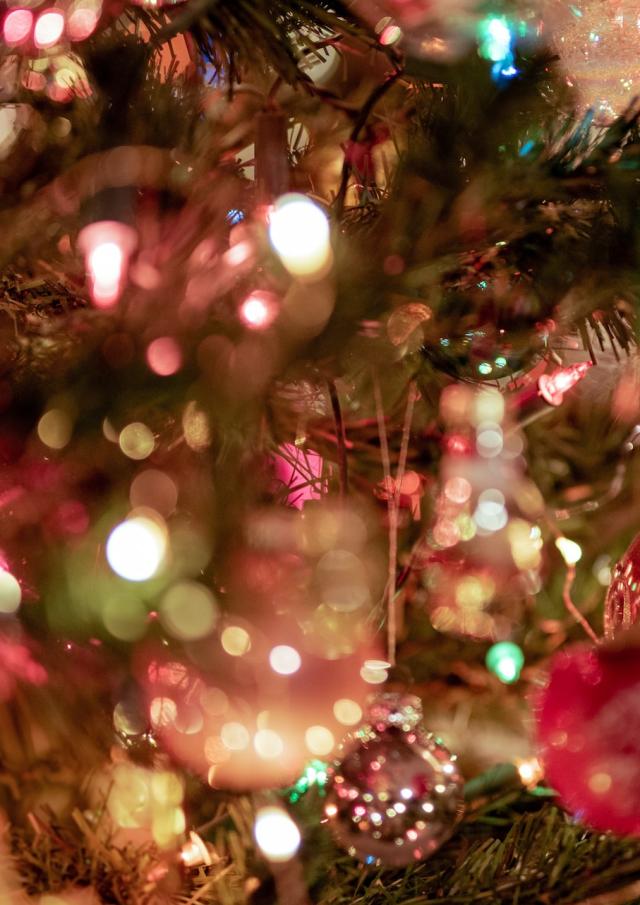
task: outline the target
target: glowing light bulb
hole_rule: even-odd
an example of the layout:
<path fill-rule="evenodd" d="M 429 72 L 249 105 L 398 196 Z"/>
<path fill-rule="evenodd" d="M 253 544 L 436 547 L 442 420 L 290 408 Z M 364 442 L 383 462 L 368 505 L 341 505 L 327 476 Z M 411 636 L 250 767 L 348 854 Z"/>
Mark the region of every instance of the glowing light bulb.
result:
<path fill-rule="evenodd" d="M 277 316 L 278 312 L 277 302 L 274 296 L 270 293 L 262 291 L 253 291 L 242 303 L 239 310 L 239 315 L 244 324 L 251 329 L 260 330 L 266 329 L 273 323 Z"/>
<path fill-rule="evenodd" d="M 506 59 L 511 51 L 512 35 L 506 20 L 502 17 L 492 16 L 480 23 L 479 36 L 479 52 L 481 56 L 494 62 L 500 62 Z"/>
<path fill-rule="evenodd" d="M 582 549 L 579 544 L 563 536 L 561 536 L 555 540 L 555 545 L 561 554 L 567 566 L 574 566 L 582 557 Z"/>
<path fill-rule="evenodd" d="M 592 366 L 592 361 L 586 361 L 564 368 L 558 369 L 551 374 L 545 374 L 540 377 L 538 383 L 539 393 L 546 402 L 554 407 L 562 404 L 565 393 L 580 381 Z"/>
<path fill-rule="evenodd" d="M 124 579 L 137 582 L 147 580 L 157 573 L 165 558 L 167 547 L 167 538 L 163 523 L 159 518 L 155 519 L 142 515 L 138 515 L 127 519 L 114 528 L 109 537 L 106 546 L 107 561 L 114 572 Z"/>
<path fill-rule="evenodd" d="M 22 597 L 22 592 L 20 584 L 17 580 L 11 573 L 0 567 L 0 614 L 6 615 L 15 613 L 18 609 L 20 605 Z"/>
<path fill-rule="evenodd" d="M 96 28 L 102 11 L 102 4 L 96 0 L 79 0 L 75 4 L 67 18 L 67 33 L 72 41 L 77 41 L 84 40 L 90 36 Z"/>
<path fill-rule="evenodd" d="M 63 14 L 59 10 L 52 9 L 42 12 L 38 17 L 35 25 L 34 34 L 34 42 L 38 48 L 43 48 L 50 47 L 56 44 L 61 37 L 64 30 L 65 20 Z"/>
<path fill-rule="evenodd" d="M 271 243 L 288 271 L 294 276 L 320 277 L 326 272 L 331 261 L 331 253 L 329 223 L 323 210 L 302 194 L 287 194 L 278 199 L 269 217 L 269 235 Z"/>
<path fill-rule="evenodd" d="M 277 673 L 284 675 L 291 675 L 299 670 L 302 662 L 300 655 L 294 648 L 286 645 L 277 645 L 270 651 L 269 660 L 272 669 Z"/>
<path fill-rule="evenodd" d="M 525 661 L 524 654 L 519 646 L 511 642 L 500 642 L 491 646 L 487 653 L 485 661 L 488 669 L 504 684 L 511 684 L 519 678 Z"/>
<path fill-rule="evenodd" d="M 6 43 L 11 46 L 15 46 L 24 42 L 30 35 L 33 23 L 33 15 L 31 11 L 27 9 L 15 9 L 8 13 L 3 24 L 3 36 Z"/>
<path fill-rule="evenodd" d="M 301 836 L 298 828 L 294 822 L 283 809 L 276 807 L 268 807 L 260 809 L 257 813 L 254 828 L 254 835 L 258 846 L 263 855 L 272 862 L 284 862 L 290 860 L 297 851 L 301 841 Z"/>
<path fill-rule="evenodd" d="M 98 221 L 87 226 L 79 233 L 78 246 L 85 256 L 85 262 L 90 284 L 92 299 L 96 307 L 107 308 L 113 306 L 120 296 L 129 258 L 137 245 L 137 234 L 133 228 L 117 221 Z"/>

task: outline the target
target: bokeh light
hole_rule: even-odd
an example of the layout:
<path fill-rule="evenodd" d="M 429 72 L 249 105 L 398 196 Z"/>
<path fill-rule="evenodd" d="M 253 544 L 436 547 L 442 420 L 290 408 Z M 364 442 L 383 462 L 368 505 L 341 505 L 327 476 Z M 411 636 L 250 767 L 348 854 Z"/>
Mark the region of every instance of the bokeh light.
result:
<path fill-rule="evenodd" d="M 273 862 L 282 862 L 290 860 L 295 854 L 300 846 L 301 836 L 296 824 L 282 808 L 274 807 L 261 808 L 257 813 L 254 828 L 254 835 L 259 849 L 266 858 Z"/>
<path fill-rule="evenodd" d="M 22 591 L 19 583 L 15 577 L 5 569 L 0 568 L 0 614 L 6 615 L 10 615 L 16 612 L 20 605 L 22 597 Z"/>
<path fill-rule="evenodd" d="M 277 645 L 270 651 L 269 660 L 272 669 L 276 672 L 282 675 L 291 675 L 299 670 L 302 662 L 300 655 L 294 648 L 286 645 Z"/>
<path fill-rule="evenodd" d="M 332 751 L 335 745 L 335 739 L 332 732 L 326 727 L 321 725 L 316 725 L 308 728 L 305 733 L 305 742 L 307 747 L 311 753 L 320 756 L 326 756 Z"/>
<path fill-rule="evenodd" d="M 249 295 L 241 304 L 239 308 L 239 315 L 241 320 L 248 328 L 256 330 L 263 330 L 268 328 L 276 320 L 278 313 L 278 306 L 277 299 L 272 293 L 256 290 Z"/>
<path fill-rule="evenodd" d="M 518 680 L 525 662 L 524 654 L 517 644 L 505 641 L 494 644 L 487 653 L 485 661 L 488 669 L 503 683 L 510 684 Z"/>
<path fill-rule="evenodd" d="M 217 620 L 218 612 L 217 607 L 213 594 L 203 585 L 194 581 L 185 581 L 174 584 L 164 595 L 159 606 L 160 618 L 168 633 L 175 638 L 182 640 L 195 640 L 204 637 L 212 631 Z"/>
<path fill-rule="evenodd" d="M 65 410 L 54 408 L 47 411 L 40 419 L 37 426 L 37 431 L 39 439 L 47 446 L 52 449 L 59 450 L 64 448 L 69 442 L 71 438 L 73 427 L 73 422 L 70 416 Z"/>
<path fill-rule="evenodd" d="M 71 7 L 67 16 L 67 33 L 72 41 L 79 41 L 86 40 L 96 29 L 102 10 L 102 3 L 98 0 L 78 0 Z"/>
<path fill-rule="evenodd" d="M 125 427 L 119 434 L 119 446 L 123 453 L 129 458 L 138 461 L 148 458 L 154 450 L 155 446 L 155 438 L 152 431 L 144 424 L 140 422 L 133 422 Z"/>
<path fill-rule="evenodd" d="M 6 43 L 10 46 L 16 46 L 26 41 L 30 36 L 33 24 L 33 15 L 31 11 L 27 9 L 20 8 L 12 10 L 8 13 L 4 20 L 3 27 L 3 36 Z"/>
<path fill-rule="evenodd" d="M 360 723 L 363 717 L 363 713 L 362 709 L 358 703 L 350 699 L 343 698 L 338 700 L 334 703 L 333 710 L 335 718 L 341 725 L 352 726 Z"/>
<path fill-rule="evenodd" d="M 228 626 L 222 631 L 221 638 L 221 643 L 223 648 L 228 655 L 239 657 L 245 655 L 251 649 L 251 639 L 249 634 L 243 627 L 232 625 L 234 626 Z"/>
<path fill-rule="evenodd" d="M 284 753 L 284 743 L 279 734 L 270 729 L 260 729 L 254 737 L 254 747 L 260 758 L 267 759 L 271 759 L 279 757 Z"/>
<path fill-rule="evenodd" d="M 292 275 L 312 277 L 323 275 L 331 260 L 331 253 L 329 223 L 325 214 L 319 207 L 305 196 L 300 194 L 287 194 L 278 199 L 269 217 L 269 234 L 271 242 L 286 268 Z"/>
<path fill-rule="evenodd" d="M 37 47 L 42 48 L 51 47 L 57 43 L 62 36 L 64 30 L 65 22 L 64 16 L 60 10 L 52 9 L 43 12 L 39 15 L 36 21 L 34 31 L 34 41 Z"/>
<path fill-rule="evenodd" d="M 153 340 L 148 346 L 146 352 L 146 358 L 149 368 L 155 373 L 160 376 L 170 376 L 178 372 L 182 365 L 183 358 L 181 349 L 178 343 L 173 337 L 165 336 Z"/>
<path fill-rule="evenodd" d="M 109 536 L 106 546 L 107 561 L 114 572 L 127 580 L 136 582 L 148 580 L 158 572 L 164 560 L 167 549 L 167 536 L 165 527 L 159 518 L 151 518 L 144 515 L 136 515 L 127 519 L 115 527 Z"/>
<path fill-rule="evenodd" d="M 232 721 L 224 724 L 221 728 L 220 734 L 223 744 L 229 749 L 233 751 L 240 751 L 244 750 L 249 746 L 250 736 L 246 727 L 242 723 Z"/>
<path fill-rule="evenodd" d="M 96 307 L 107 308 L 113 306 L 117 301 L 120 295 L 130 256 L 137 244 L 137 235 L 134 229 L 126 224 L 113 221 L 97 221 L 83 228 L 78 237 L 78 246 L 84 255 L 86 268 L 90 283 L 92 299 Z"/>
<path fill-rule="evenodd" d="M 129 496 L 130 502 L 133 508 L 144 507 L 152 508 L 163 516 L 169 516 L 175 510 L 178 500 L 178 489 L 172 478 L 164 472 L 156 469 L 146 469 L 138 474 L 132 481 Z"/>

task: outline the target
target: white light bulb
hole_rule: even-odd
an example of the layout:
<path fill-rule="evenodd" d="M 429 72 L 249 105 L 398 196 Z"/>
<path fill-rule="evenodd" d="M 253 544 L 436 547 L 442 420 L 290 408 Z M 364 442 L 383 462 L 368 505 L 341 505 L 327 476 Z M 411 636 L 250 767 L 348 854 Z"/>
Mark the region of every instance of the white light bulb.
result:
<path fill-rule="evenodd" d="M 322 210 L 305 196 L 300 194 L 287 194 L 278 199 L 269 218 L 269 234 L 271 243 L 289 272 L 296 276 L 318 277 L 324 274 L 331 260 L 330 232 L 327 218 Z"/>
<path fill-rule="evenodd" d="M 165 557 L 167 545 L 166 531 L 160 521 L 144 516 L 135 516 L 124 521 L 114 528 L 108 539 L 106 547 L 106 556 L 112 570 L 121 577 L 131 581 L 143 581 L 155 576 Z"/>
<path fill-rule="evenodd" d="M 291 859 L 298 849 L 301 841 L 301 835 L 295 823 L 283 809 L 276 807 L 261 808 L 257 813 L 254 828 L 254 834 L 258 847 L 267 859 L 274 862 L 283 862 Z"/>

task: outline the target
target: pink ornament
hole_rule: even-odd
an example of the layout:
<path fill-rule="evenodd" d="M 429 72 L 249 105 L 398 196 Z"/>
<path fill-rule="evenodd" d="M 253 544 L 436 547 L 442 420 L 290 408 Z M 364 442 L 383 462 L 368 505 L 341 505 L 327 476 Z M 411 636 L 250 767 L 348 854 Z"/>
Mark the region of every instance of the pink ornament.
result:
<path fill-rule="evenodd" d="M 626 647 L 576 648 L 558 654 L 552 662 L 549 682 L 537 703 L 537 734 L 548 782 L 558 793 L 563 806 L 579 820 L 600 830 L 610 830 L 622 835 L 640 835 L 640 649 L 636 640 Z"/>
<path fill-rule="evenodd" d="M 297 509 L 301 510 L 308 501 L 321 499 L 326 490 L 326 484 L 322 479 L 324 463 L 322 456 L 314 451 L 300 448 L 292 444 L 284 444 L 281 448 L 281 453 L 273 456 L 275 477 L 277 483 L 283 485 L 288 491 L 286 498 L 287 504 Z"/>

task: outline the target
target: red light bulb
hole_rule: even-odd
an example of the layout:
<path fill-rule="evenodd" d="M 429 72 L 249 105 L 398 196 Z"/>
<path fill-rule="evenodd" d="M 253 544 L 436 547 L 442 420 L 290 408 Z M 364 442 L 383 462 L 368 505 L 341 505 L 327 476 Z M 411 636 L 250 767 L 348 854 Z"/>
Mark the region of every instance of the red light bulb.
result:
<path fill-rule="evenodd" d="M 558 369 L 551 374 L 544 374 L 539 378 L 538 385 L 539 392 L 542 397 L 549 405 L 558 406 L 562 404 L 565 393 L 582 380 L 592 365 L 591 360 Z"/>

